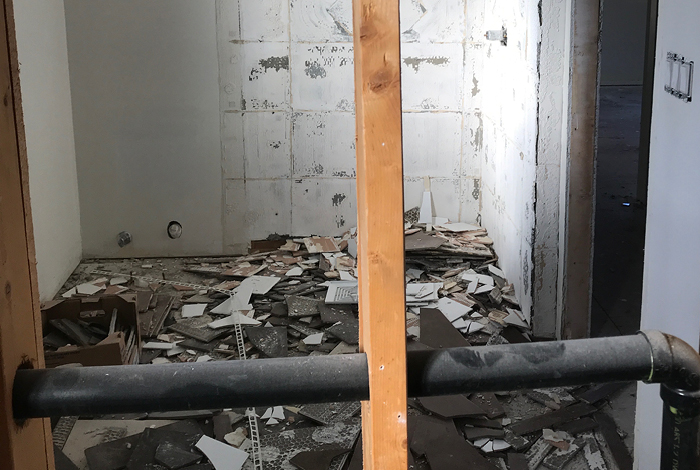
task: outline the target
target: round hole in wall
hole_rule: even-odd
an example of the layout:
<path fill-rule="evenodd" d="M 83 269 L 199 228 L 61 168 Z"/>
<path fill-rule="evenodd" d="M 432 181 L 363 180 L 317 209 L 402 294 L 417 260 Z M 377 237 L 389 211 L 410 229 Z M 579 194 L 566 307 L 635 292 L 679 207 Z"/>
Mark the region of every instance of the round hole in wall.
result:
<path fill-rule="evenodd" d="M 179 222 L 175 221 L 172 221 L 168 224 L 167 231 L 169 238 L 174 239 L 180 238 L 182 234 L 182 226 Z"/>

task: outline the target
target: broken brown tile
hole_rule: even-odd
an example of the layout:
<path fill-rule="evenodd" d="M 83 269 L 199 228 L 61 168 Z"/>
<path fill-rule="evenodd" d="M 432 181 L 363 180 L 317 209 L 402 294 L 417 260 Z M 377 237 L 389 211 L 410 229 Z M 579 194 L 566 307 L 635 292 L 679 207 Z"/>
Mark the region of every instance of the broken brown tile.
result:
<path fill-rule="evenodd" d="M 505 410 L 498 400 L 495 394 L 490 392 L 479 392 L 471 395 L 469 399 L 481 408 L 486 411 L 486 417 L 491 419 L 505 415 Z"/>
<path fill-rule="evenodd" d="M 509 428 L 511 431 L 518 435 L 528 434 L 534 432 L 547 428 L 555 427 L 569 421 L 588 415 L 592 414 L 598 410 L 594 407 L 584 403 L 578 403 L 560 410 L 540 415 L 512 424 Z"/>
<path fill-rule="evenodd" d="M 411 234 L 405 237 L 405 252 L 415 251 L 428 250 L 437 248 L 444 244 L 446 240 L 421 231 L 421 232 Z"/>
<path fill-rule="evenodd" d="M 512 453 L 508 453 L 508 466 L 510 470 L 530 470 L 528 465 L 528 461 L 524 454 Z"/>
<path fill-rule="evenodd" d="M 310 254 L 327 253 L 332 253 L 341 251 L 338 245 L 335 240 L 331 237 L 310 237 L 308 238 L 304 238 L 303 240 L 307 250 Z"/>
<path fill-rule="evenodd" d="M 470 346 L 470 344 L 462 335 L 438 309 L 425 308 L 421 308 L 420 313 L 421 334 L 420 339 L 421 343 L 436 349 Z"/>
<path fill-rule="evenodd" d="M 289 460 L 290 463 L 301 470 L 327 470 L 334 458 L 349 452 L 350 449 L 340 448 L 331 444 L 318 450 L 300 452 Z"/>
<path fill-rule="evenodd" d="M 429 411 L 444 418 L 456 418 L 474 416 L 482 416 L 487 413 L 480 407 L 462 395 L 451 395 L 447 396 L 425 397 L 419 399 L 421 405 Z"/>

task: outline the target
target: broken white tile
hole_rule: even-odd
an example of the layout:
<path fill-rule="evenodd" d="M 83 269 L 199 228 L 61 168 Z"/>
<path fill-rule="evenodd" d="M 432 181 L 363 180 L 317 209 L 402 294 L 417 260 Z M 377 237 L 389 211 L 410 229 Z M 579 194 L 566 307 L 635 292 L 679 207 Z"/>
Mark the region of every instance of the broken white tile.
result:
<path fill-rule="evenodd" d="M 174 347 L 166 351 L 166 356 L 169 357 L 175 356 L 184 352 L 185 352 L 185 349 L 179 346 L 175 345 Z"/>
<path fill-rule="evenodd" d="M 207 325 L 209 328 L 216 329 L 229 326 L 232 326 L 239 322 L 242 325 L 251 325 L 256 326 L 261 324 L 261 322 L 243 315 L 238 312 L 233 312 L 230 316 L 208 323 Z"/>
<path fill-rule="evenodd" d="M 150 349 L 167 350 L 171 349 L 176 346 L 175 345 L 174 343 L 160 342 L 156 342 L 152 341 L 151 342 L 147 342 L 141 347 L 144 349 Z"/>
<path fill-rule="evenodd" d="M 218 314 L 231 314 L 237 311 L 251 309 L 253 305 L 250 305 L 246 299 L 245 303 L 238 294 L 230 297 L 212 310 L 211 309 L 211 313 Z"/>
<path fill-rule="evenodd" d="M 62 294 L 62 297 L 66 298 L 70 298 L 75 294 L 77 293 L 76 287 L 74 287 Z"/>
<path fill-rule="evenodd" d="M 473 309 L 460 303 L 450 299 L 444 297 L 437 300 L 438 305 L 437 308 L 441 311 L 446 318 L 452 322 L 469 314 Z"/>
<path fill-rule="evenodd" d="M 266 423 L 267 426 L 279 424 L 279 422 L 278 420 L 274 418 L 270 418 Z"/>
<path fill-rule="evenodd" d="M 91 283 L 86 283 L 78 285 L 75 289 L 77 293 L 87 295 L 93 295 L 100 291 L 104 289 L 104 287 L 97 286 Z"/>
<path fill-rule="evenodd" d="M 212 360 L 212 357 L 208 355 L 203 355 L 199 357 L 198 357 L 195 362 L 208 362 Z"/>
<path fill-rule="evenodd" d="M 470 294 L 474 294 L 476 291 L 478 287 L 478 281 L 474 280 L 474 281 L 469 282 L 467 289 L 467 293 Z"/>
<path fill-rule="evenodd" d="M 320 333 L 315 333 L 317 334 L 310 335 L 303 339 L 302 342 L 307 345 L 318 345 L 322 343 L 322 341 L 324 333 L 322 332 Z"/>
<path fill-rule="evenodd" d="M 203 315 L 204 311 L 208 304 L 187 304 L 183 306 L 181 312 L 183 318 L 188 318 L 199 317 Z"/>
<path fill-rule="evenodd" d="M 488 265 L 489 272 L 494 275 L 500 277 L 500 278 L 505 280 L 506 279 L 505 274 L 502 270 L 491 264 L 492 265 Z"/>
<path fill-rule="evenodd" d="M 302 268 L 297 266 L 292 268 L 288 271 L 287 270 L 286 276 L 298 276 L 302 275 L 303 271 L 303 269 Z"/>
<path fill-rule="evenodd" d="M 149 269 L 153 268 L 153 265 L 151 264 L 145 264 L 140 267 L 144 269 Z"/>
<path fill-rule="evenodd" d="M 350 272 L 342 270 L 339 271 L 341 281 L 355 281 L 356 279 Z"/>
<path fill-rule="evenodd" d="M 503 319 L 505 323 L 524 328 L 529 328 L 529 326 L 522 316 L 522 313 L 515 309 L 507 308 L 508 316 Z"/>
<path fill-rule="evenodd" d="M 123 277 L 115 277 L 110 280 L 110 285 L 119 285 L 126 284 L 128 281 L 128 279 Z"/>
<path fill-rule="evenodd" d="M 280 420 L 284 420 L 285 418 L 284 410 L 282 406 L 277 406 L 273 408 L 272 417 L 273 418 Z"/>
<path fill-rule="evenodd" d="M 196 447 L 204 453 L 216 470 L 240 470 L 248 458 L 249 454 L 236 448 L 218 441 L 205 435 L 196 443 Z"/>
<path fill-rule="evenodd" d="M 262 420 L 266 420 L 272 417 L 273 409 L 272 407 L 268 408 L 267 408 L 263 415 L 259 418 Z"/>
<path fill-rule="evenodd" d="M 455 232 L 464 232 L 471 231 L 482 230 L 482 227 L 466 223 L 459 222 L 457 223 L 448 223 L 440 224 L 440 228 L 450 231 Z"/>
<path fill-rule="evenodd" d="M 489 285 L 482 285 L 482 286 L 476 289 L 474 293 L 475 294 L 481 294 L 491 292 L 489 291 L 493 290 L 493 286 Z"/>
<path fill-rule="evenodd" d="M 459 329 L 468 328 L 468 324 L 464 319 L 460 318 L 459 318 L 452 322 L 452 323 L 455 328 Z"/>
<path fill-rule="evenodd" d="M 495 439 L 492 441 L 493 451 L 496 452 L 507 449 L 511 447 L 511 445 L 505 441 L 500 439 Z"/>
<path fill-rule="evenodd" d="M 251 294 L 265 294 L 280 281 L 281 278 L 272 276 L 250 276 L 245 279 L 242 282 L 233 292 L 236 294 L 240 293 L 245 296 L 249 290 Z M 250 296 L 247 297 L 240 297 L 241 300 L 245 300 L 246 305 L 249 301 Z"/>

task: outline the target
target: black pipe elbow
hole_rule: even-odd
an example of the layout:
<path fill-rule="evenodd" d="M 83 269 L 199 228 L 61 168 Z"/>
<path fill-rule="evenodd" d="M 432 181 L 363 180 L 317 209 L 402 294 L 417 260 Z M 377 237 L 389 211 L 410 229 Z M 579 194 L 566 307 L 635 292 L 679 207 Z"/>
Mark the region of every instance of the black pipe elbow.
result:
<path fill-rule="evenodd" d="M 657 331 L 653 330 L 640 332 L 648 341 L 651 349 L 652 363 L 652 369 L 649 377 L 643 381 L 650 383 L 663 383 L 668 387 L 689 392 L 700 392 L 700 356 L 696 350 L 679 338 Z"/>

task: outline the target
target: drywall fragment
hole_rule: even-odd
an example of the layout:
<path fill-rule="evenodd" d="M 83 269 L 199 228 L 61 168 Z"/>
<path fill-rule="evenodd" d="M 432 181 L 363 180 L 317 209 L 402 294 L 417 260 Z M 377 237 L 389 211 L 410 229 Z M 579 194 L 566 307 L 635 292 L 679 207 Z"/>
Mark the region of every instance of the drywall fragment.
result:
<path fill-rule="evenodd" d="M 204 311 L 208 304 L 187 304 L 183 306 L 181 312 L 183 318 L 188 318 L 199 317 L 203 315 Z"/>
<path fill-rule="evenodd" d="M 195 446 L 202 451 L 212 464 L 216 470 L 240 470 L 250 454 L 218 441 L 207 436 L 202 436 Z"/>

